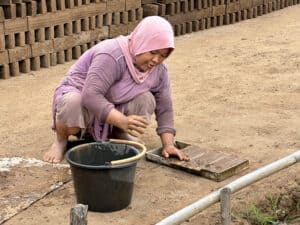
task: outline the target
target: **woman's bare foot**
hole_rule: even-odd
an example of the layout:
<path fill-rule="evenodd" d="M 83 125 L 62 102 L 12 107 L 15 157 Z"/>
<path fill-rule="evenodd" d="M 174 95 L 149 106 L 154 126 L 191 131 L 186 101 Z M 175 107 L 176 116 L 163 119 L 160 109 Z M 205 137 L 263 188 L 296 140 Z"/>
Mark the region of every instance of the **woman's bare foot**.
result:
<path fill-rule="evenodd" d="M 43 159 L 45 162 L 54 163 L 54 164 L 59 163 L 63 160 L 65 151 L 66 151 L 67 141 L 60 141 L 60 142 L 56 140 L 52 145 L 48 151 L 44 154 Z"/>

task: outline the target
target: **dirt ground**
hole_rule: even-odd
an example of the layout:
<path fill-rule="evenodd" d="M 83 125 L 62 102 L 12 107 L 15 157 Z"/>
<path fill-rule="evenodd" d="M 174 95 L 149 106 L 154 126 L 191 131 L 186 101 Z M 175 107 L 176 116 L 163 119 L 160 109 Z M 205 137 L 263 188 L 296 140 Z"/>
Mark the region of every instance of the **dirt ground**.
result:
<path fill-rule="evenodd" d="M 110 224 L 121 225 L 154 224 L 171 214 L 245 174 L 294 152 L 300 148 L 300 100 L 300 5 L 296 5 L 253 19 L 230 25 L 224 26 L 176 37 L 176 51 L 167 61 L 170 72 L 175 111 L 175 124 L 177 128 L 177 139 L 215 150 L 236 154 L 250 161 L 250 168 L 220 183 L 197 176 L 156 164 L 143 159 L 138 162 L 133 196 L 131 205 L 123 210 L 111 213 L 88 212 L 88 225 L 103 225 Z M 51 99 L 54 88 L 74 61 L 71 62 L 6 80 L 0 80 L 0 123 L 0 153 L 1 157 L 11 157 L 16 156 L 40 158 L 53 142 L 54 135 L 50 128 L 51 124 Z M 69 209 L 76 204 L 72 181 L 64 185 L 6 222 L 5 225 L 34 224 L 52 225 L 69 224 Z M 243 201 L 253 201 L 277 189 L 287 188 L 299 178 L 300 165 L 296 164 L 241 191 L 233 196 L 233 204 L 238 206 Z M 215 205 L 185 223 L 187 224 L 218 224 L 219 206 Z M 154 133 L 155 123 L 153 122 L 144 138 L 148 149 L 159 147 L 159 139 Z"/>

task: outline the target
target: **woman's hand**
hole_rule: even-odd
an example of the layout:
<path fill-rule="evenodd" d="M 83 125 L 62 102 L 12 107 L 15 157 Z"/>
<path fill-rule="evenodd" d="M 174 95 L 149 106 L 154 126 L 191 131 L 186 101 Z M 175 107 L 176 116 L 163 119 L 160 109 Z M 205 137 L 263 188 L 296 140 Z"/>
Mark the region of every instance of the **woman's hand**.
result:
<path fill-rule="evenodd" d="M 145 131 L 147 127 L 149 124 L 146 119 L 142 116 L 134 115 L 129 115 L 128 117 L 127 115 L 127 120 L 126 124 L 123 125 L 125 126 L 121 128 L 130 135 L 135 136 L 133 137 L 138 137 L 142 135 Z"/>
<path fill-rule="evenodd" d="M 171 156 L 175 156 L 181 160 L 188 161 L 190 160 L 188 155 L 187 155 L 178 149 L 173 145 L 168 145 L 163 147 L 162 154 L 165 158 L 169 158 Z"/>

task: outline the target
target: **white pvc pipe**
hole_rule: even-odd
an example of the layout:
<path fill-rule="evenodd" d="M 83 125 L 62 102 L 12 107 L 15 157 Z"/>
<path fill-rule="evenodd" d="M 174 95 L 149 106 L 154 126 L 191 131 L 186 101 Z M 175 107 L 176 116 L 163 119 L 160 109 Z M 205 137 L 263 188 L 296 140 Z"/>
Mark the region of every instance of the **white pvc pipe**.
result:
<path fill-rule="evenodd" d="M 169 216 L 156 224 L 157 225 L 178 225 L 193 216 L 220 200 L 220 193 L 222 189 L 226 187 L 230 189 L 232 194 L 243 188 L 268 176 L 283 169 L 292 165 L 300 161 L 300 150 L 292 154 L 274 162 L 258 169 L 242 177 L 235 180 L 224 187 L 191 204 Z"/>

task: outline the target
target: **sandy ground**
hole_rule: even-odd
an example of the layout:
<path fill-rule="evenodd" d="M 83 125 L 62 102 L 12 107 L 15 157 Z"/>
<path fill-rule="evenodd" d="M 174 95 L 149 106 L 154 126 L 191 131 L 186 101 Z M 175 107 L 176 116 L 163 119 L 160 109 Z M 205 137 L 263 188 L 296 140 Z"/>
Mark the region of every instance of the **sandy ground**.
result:
<path fill-rule="evenodd" d="M 236 154 L 251 161 L 249 169 L 220 183 L 149 162 L 144 159 L 140 160 L 138 164 L 131 206 L 121 211 L 110 213 L 88 213 L 88 225 L 123 224 L 154 224 L 174 212 L 247 173 L 296 151 L 300 146 L 300 117 L 300 5 L 295 5 L 260 17 L 235 24 L 211 29 L 182 36 L 176 38 L 176 50 L 167 62 L 171 75 L 177 132 L 177 139 L 211 149 Z M 51 96 L 56 85 L 74 61 L 68 63 L 6 80 L 0 80 L 0 112 L 1 116 L 0 139 L 0 156 L 18 156 L 40 158 L 53 141 L 54 135 L 50 128 L 51 124 Z M 76 204 L 72 181 L 62 187 L 4 223 L 8 225 L 31 224 L 68 224 L 70 208 Z M 273 192 L 272 186 L 279 188 L 287 186 L 299 176 L 300 165 L 294 165 L 239 192 L 236 196 L 236 204 L 243 200 L 254 201 L 266 193 Z M 186 224 L 218 224 L 216 217 L 210 217 L 219 211 L 217 204 L 191 220 Z M 149 149 L 159 146 L 159 139 L 154 132 L 155 124 L 154 121 L 144 139 Z"/>

